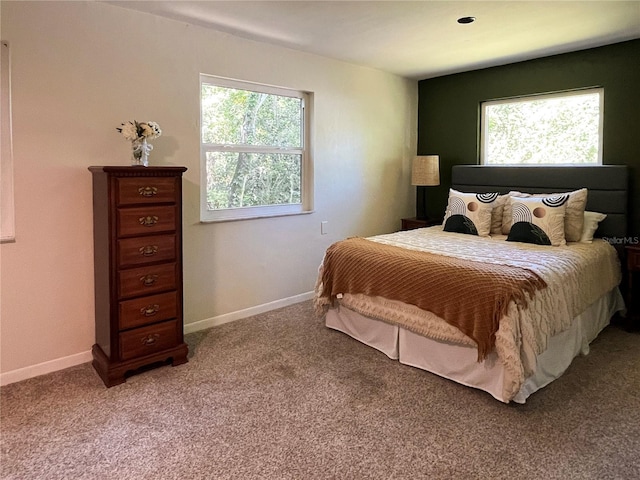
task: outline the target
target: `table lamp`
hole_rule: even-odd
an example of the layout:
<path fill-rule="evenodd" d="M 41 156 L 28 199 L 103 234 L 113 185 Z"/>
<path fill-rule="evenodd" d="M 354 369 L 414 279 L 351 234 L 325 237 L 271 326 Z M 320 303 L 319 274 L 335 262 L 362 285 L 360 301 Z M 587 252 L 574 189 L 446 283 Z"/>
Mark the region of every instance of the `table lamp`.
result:
<path fill-rule="evenodd" d="M 416 156 L 413 161 L 412 168 L 411 184 L 419 187 L 424 186 L 436 186 L 440 184 L 439 169 L 439 155 L 427 155 L 425 156 Z M 417 195 L 417 219 L 426 219 L 426 205 L 424 189 L 418 188 Z"/>

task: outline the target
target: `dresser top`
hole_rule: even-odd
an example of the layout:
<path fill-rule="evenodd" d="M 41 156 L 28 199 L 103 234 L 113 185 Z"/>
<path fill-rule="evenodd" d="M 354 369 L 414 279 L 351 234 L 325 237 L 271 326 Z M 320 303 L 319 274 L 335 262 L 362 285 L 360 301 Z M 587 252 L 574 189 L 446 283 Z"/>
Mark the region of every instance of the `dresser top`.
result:
<path fill-rule="evenodd" d="M 133 177 L 142 176 L 170 176 L 179 175 L 186 171 L 188 167 L 178 166 L 155 166 L 151 167 L 137 166 L 91 166 L 87 168 L 94 174 L 101 173 L 105 173 L 117 176 Z"/>

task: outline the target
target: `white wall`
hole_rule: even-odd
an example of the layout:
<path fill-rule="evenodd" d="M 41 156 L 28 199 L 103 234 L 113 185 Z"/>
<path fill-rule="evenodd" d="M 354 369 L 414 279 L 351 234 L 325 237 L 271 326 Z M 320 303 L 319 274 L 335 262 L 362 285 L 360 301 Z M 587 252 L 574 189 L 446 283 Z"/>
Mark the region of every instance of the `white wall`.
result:
<path fill-rule="evenodd" d="M 184 181 L 184 236 L 185 324 L 195 325 L 312 291 L 321 255 L 330 243 L 348 236 L 377 234 L 398 229 L 401 217 L 414 214 L 414 189 L 410 185 L 410 160 L 416 149 L 417 83 L 386 73 L 270 45 L 245 40 L 222 33 L 101 3 L 67 2 L 1 2 L 2 39 L 10 41 L 12 58 L 16 243 L 1 245 L 1 371 L 4 383 L 90 359 L 88 352 L 94 342 L 92 207 L 90 165 L 129 165 L 130 145 L 114 129 L 124 120 L 157 121 L 164 135 L 155 140 L 150 165 L 187 165 Z M 315 212 L 307 215 L 212 224 L 199 224 L 199 76 L 200 72 L 314 92 Z M 320 221 L 328 221 L 329 235 L 320 235 Z"/>

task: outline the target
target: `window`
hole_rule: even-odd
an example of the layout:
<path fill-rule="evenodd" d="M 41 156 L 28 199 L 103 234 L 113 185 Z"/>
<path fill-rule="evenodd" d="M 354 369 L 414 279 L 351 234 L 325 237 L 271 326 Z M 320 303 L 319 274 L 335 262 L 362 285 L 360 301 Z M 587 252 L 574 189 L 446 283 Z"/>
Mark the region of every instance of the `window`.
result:
<path fill-rule="evenodd" d="M 312 173 L 309 149 L 309 93 L 209 76 L 200 75 L 201 93 L 201 221 L 205 222 L 295 214 L 309 212 L 312 207 Z"/>
<path fill-rule="evenodd" d="M 593 165 L 602 164 L 602 136 L 604 92 L 602 88 L 591 89 L 490 101 L 481 103 L 481 163 L 488 165 Z"/>

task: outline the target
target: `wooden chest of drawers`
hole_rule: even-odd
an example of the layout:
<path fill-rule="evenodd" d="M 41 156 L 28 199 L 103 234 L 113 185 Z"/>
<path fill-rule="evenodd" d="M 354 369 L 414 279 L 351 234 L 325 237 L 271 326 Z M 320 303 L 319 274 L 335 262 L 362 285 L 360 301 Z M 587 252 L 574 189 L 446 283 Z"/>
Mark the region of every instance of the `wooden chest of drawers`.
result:
<path fill-rule="evenodd" d="M 181 196 L 183 167 L 130 167 L 96 166 L 89 168 L 93 175 L 95 292 L 95 314 L 96 342 L 92 350 L 94 368 L 108 387 L 124 382 L 126 375 L 146 366 L 171 362 L 173 366 L 187 362 L 188 346 L 183 342 Z"/>

